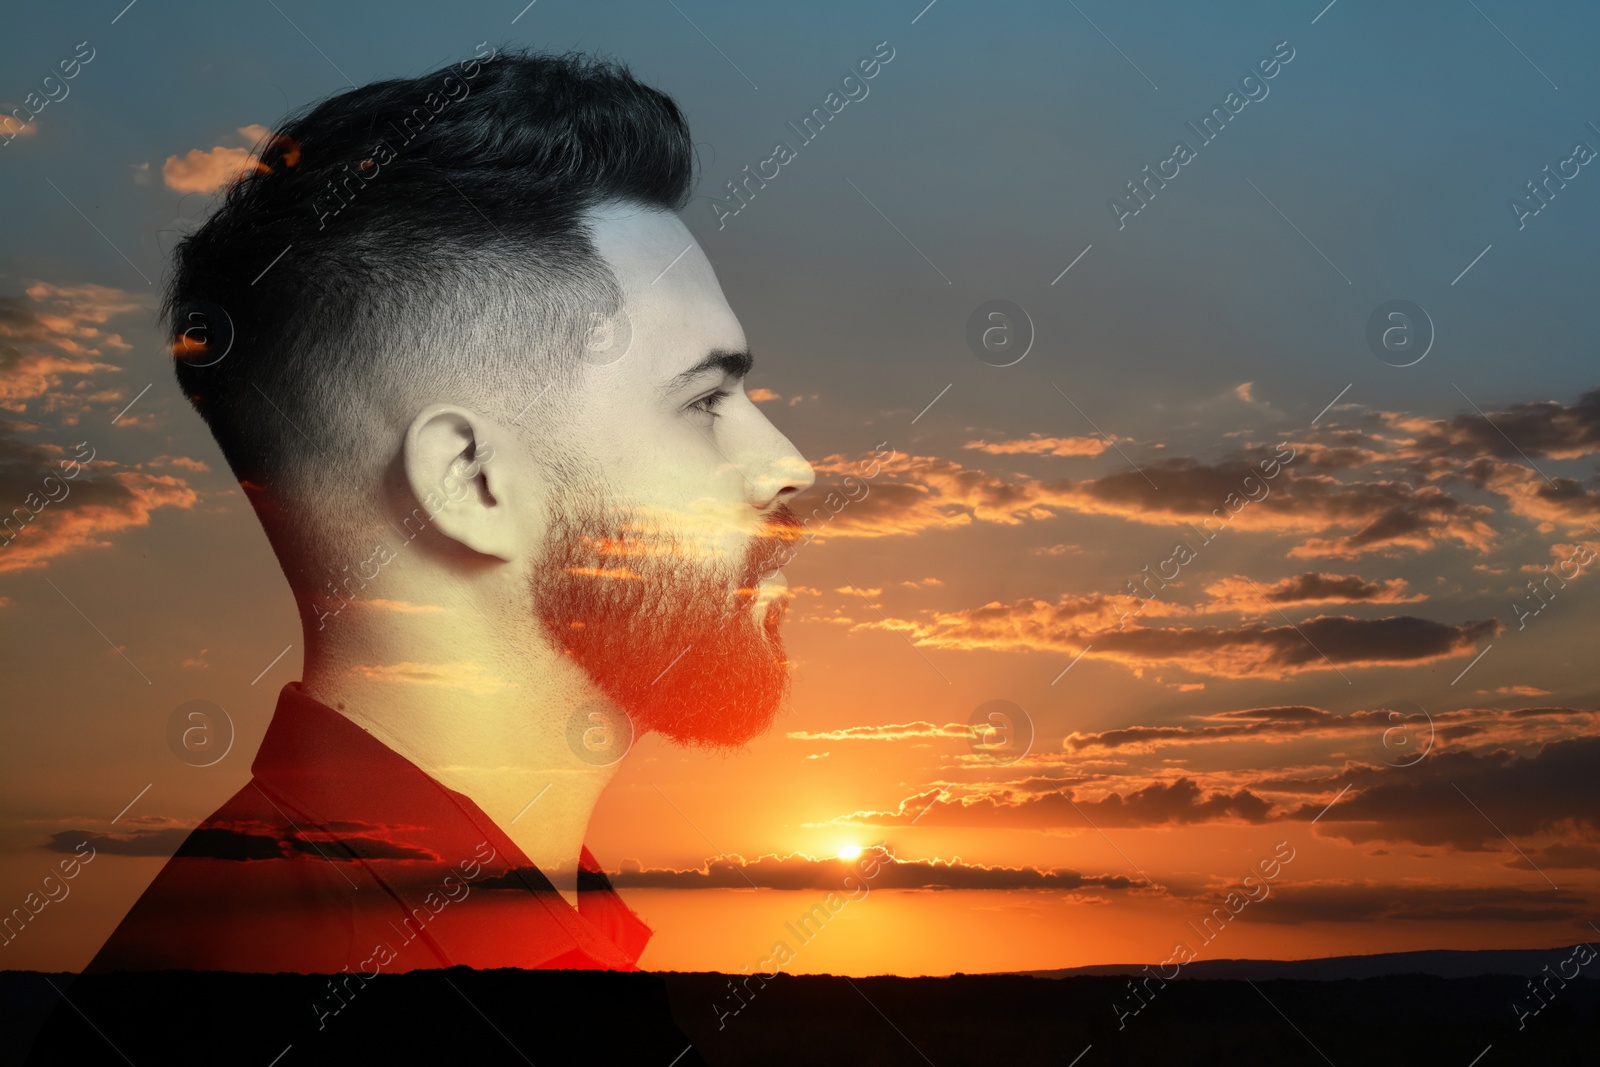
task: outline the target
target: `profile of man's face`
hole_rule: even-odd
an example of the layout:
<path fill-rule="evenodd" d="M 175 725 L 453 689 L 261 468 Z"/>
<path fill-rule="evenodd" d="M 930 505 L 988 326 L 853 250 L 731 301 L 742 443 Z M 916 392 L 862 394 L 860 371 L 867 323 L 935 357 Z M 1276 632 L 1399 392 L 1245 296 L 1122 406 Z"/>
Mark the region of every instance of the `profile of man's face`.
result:
<path fill-rule="evenodd" d="M 636 734 L 652 730 L 681 743 L 717 748 L 741 745 L 770 726 L 787 688 L 789 666 L 779 632 L 788 588 L 777 568 L 800 527 L 786 500 L 812 483 L 811 468 L 744 393 L 746 339 L 703 252 L 674 215 L 619 205 L 590 215 L 596 243 L 624 290 L 626 311 L 598 333 L 597 356 L 585 362 L 580 385 L 544 425 L 559 427 L 546 497 L 541 502 L 542 546 L 531 566 L 530 590 L 541 639 L 582 667 L 599 690 L 632 718 Z"/>

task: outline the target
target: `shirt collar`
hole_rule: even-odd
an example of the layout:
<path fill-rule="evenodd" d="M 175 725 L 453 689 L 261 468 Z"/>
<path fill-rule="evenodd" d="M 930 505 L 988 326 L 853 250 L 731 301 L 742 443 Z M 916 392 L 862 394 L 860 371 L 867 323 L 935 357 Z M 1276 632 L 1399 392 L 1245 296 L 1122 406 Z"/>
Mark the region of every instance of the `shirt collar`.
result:
<path fill-rule="evenodd" d="M 252 766 L 256 786 L 348 849 L 352 842 L 371 876 L 396 898 L 410 904 L 406 885 L 377 862 L 409 849 L 427 852 L 450 864 L 469 857 L 485 841 L 496 859 L 485 864 L 487 878 L 479 884 L 515 894 L 520 881 L 529 899 L 518 899 L 517 920 L 525 923 L 540 905 L 549 919 L 539 924 L 541 953 L 553 942 L 570 941 L 573 950 L 596 961 L 592 965 L 632 970 L 652 931 L 621 899 L 586 845 L 580 852 L 579 906 L 575 911 L 508 835 L 465 794 L 449 789 L 347 717 L 304 693 L 297 681 L 283 687 L 276 710 Z M 455 962 L 471 962 L 452 952 L 447 938 L 439 947 Z M 511 965 L 539 966 L 534 960 Z"/>

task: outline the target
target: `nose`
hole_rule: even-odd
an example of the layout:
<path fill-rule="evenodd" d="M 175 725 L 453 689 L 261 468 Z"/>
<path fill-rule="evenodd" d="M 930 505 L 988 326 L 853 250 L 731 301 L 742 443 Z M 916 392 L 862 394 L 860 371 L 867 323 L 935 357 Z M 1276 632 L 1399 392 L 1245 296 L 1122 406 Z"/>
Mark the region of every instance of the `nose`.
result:
<path fill-rule="evenodd" d="M 766 511 L 776 504 L 788 502 L 815 484 L 815 472 L 811 465 L 784 435 L 762 415 L 761 420 L 765 425 L 766 434 L 761 456 L 749 476 L 750 504 L 758 510 Z"/>

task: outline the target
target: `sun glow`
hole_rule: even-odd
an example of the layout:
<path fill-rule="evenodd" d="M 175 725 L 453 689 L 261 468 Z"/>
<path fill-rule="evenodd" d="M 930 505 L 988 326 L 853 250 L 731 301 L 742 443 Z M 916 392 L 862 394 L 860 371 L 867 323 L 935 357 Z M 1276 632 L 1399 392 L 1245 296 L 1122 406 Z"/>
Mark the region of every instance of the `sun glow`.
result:
<path fill-rule="evenodd" d="M 839 859 L 847 861 L 853 860 L 857 858 L 862 854 L 863 850 L 861 846 L 853 844 L 847 844 L 840 847 L 837 854 Z"/>

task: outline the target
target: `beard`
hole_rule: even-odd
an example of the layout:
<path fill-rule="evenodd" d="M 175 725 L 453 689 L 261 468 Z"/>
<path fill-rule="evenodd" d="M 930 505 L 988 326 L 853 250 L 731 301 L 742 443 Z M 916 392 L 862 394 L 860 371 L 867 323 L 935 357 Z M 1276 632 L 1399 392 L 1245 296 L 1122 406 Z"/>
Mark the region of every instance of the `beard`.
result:
<path fill-rule="evenodd" d="M 698 558 L 684 541 L 608 501 L 600 491 L 567 492 L 551 503 L 551 531 L 530 580 L 534 612 L 550 645 L 576 662 L 606 697 L 628 715 L 634 737 L 652 731 L 680 744 L 714 750 L 733 750 L 765 732 L 775 719 L 789 685 L 789 668 L 780 633 L 787 598 L 772 598 L 757 618 L 758 580 L 779 567 L 785 546 L 799 535 L 800 522 L 786 504 L 775 505 L 737 563 L 725 564 Z"/>

